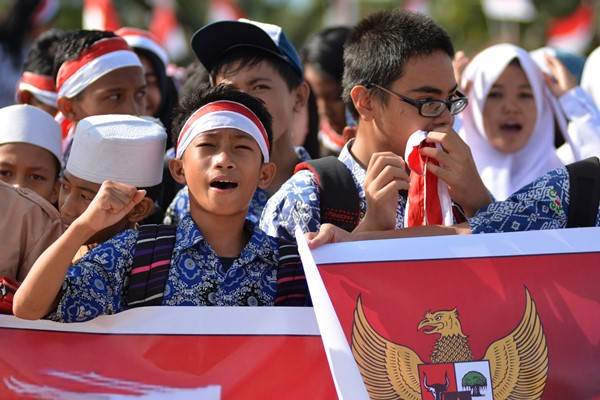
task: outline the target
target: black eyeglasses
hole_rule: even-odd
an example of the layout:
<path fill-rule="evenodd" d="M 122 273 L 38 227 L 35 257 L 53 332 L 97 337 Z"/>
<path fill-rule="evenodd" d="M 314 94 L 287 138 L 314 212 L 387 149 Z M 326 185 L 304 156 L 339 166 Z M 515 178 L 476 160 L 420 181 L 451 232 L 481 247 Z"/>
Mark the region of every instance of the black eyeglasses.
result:
<path fill-rule="evenodd" d="M 450 100 L 437 100 L 433 99 L 423 100 L 415 100 L 402 95 L 376 84 L 370 84 L 366 85 L 367 89 L 374 87 L 386 92 L 411 105 L 417 108 L 421 116 L 433 118 L 440 116 L 445 111 L 443 110 L 448 109 L 451 115 L 455 115 L 463 111 L 468 104 L 468 100 L 465 95 L 458 91 L 454 92 L 457 98 Z"/>

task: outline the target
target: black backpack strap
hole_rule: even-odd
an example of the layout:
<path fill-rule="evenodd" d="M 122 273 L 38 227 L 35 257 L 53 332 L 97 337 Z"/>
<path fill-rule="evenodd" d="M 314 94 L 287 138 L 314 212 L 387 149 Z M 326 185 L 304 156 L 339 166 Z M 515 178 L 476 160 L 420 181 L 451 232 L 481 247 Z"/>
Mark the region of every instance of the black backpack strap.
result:
<path fill-rule="evenodd" d="M 277 274 L 277 292 L 275 300 L 275 306 L 312 306 L 311 300 L 306 279 L 296 243 L 279 238 L 278 249 L 279 247 L 279 256 Z"/>
<path fill-rule="evenodd" d="M 333 156 L 330 156 L 322 158 L 308 161 L 298 164 L 295 169 L 295 173 L 301 170 L 308 170 L 313 173 L 319 187 L 321 216 L 320 220 L 321 224 L 326 223 L 330 223 L 348 231 L 352 231 L 358 224 L 360 219 L 360 210 L 358 193 L 355 182 L 350 171 L 340 160 Z"/>
<path fill-rule="evenodd" d="M 569 193 L 570 197 L 567 227 L 590 227 L 595 226 L 600 200 L 600 160 L 596 157 L 592 157 L 567 165 L 566 167 L 569 174 L 570 188 Z"/>
<path fill-rule="evenodd" d="M 145 225 L 140 227 L 137 241 L 134 250 L 133 263 L 125 289 L 125 306 L 129 308 L 145 306 L 162 305 L 164 290 L 168 277 L 171 264 L 171 259 L 175 243 L 176 226 L 164 225 Z"/>

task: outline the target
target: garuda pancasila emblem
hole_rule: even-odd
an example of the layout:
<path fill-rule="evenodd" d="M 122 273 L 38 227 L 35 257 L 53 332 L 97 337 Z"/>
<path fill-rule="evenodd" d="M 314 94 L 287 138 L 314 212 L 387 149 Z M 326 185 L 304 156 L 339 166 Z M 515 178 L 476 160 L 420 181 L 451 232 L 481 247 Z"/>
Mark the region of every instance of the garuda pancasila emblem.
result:
<path fill-rule="evenodd" d="M 357 300 L 352 335 L 352 350 L 371 399 L 382 400 L 400 399 L 407 400 L 423 400 L 424 387 L 430 391 L 435 399 L 449 398 L 471 398 L 470 392 L 456 392 L 451 397 L 450 393 L 442 394 L 449 387 L 449 379 L 446 373 L 445 382 L 434 385 L 420 369 L 444 364 L 449 365 L 462 365 L 484 363 L 489 372 L 490 383 L 494 400 L 529 400 L 540 399 L 546 383 L 548 367 L 548 356 L 545 336 L 535 304 L 526 289 L 526 306 L 522 319 L 510 334 L 494 342 L 488 347 L 482 360 L 477 362 L 473 357 L 468 338 L 462 331 L 457 309 L 432 312 L 427 312 L 424 319 L 418 325 L 418 329 L 423 329 L 425 334 L 438 334 L 431 356 L 431 363 L 427 364 L 410 348 L 385 339 L 370 326 L 365 316 L 360 296 Z M 473 380 L 477 394 L 472 398 L 477 398 L 480 388 L 476 386 L 479 379 L 482 386 L 488 384 L 483 374 L 471 371 L 463 376 L 462 384 L 464 388 L 466 380 Z M 466 393 L 464 397 L 460 397 L 460 393 Z"/>

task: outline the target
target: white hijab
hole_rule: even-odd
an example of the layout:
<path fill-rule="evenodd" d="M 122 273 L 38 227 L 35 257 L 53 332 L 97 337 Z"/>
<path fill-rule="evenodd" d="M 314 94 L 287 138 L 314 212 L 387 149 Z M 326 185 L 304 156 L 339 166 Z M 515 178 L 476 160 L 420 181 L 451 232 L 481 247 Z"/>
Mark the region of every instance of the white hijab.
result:
<path fill-rule="evenodd" d="M 600 70 L 600 47 L 592 52 L 588 57 L 585 63 L 581 80 L 581 86 L 585 91 L 591 95 L 596 105 L 600 108 L 600 77 L 597 75 Z"/>
<path fill-rule="evenodd" d="M 546 85 L 541 71 L 527 51 L 511 44 L 501 44 L 487 48 L 476 56 L 466 68 L 462 83 L 471 82 L 469 94 L 469 105 L 463 114 L 463 122 L 459 134 L 470 147 L 478 169 L 484 183 L 497 200 L 504 200 L 512 193 L 549 171 L 562 165 L 556 153 L 554 142 L 555 118 L 562 132 L 566 132 L 566 120 L 557 101 Z M 486 99 L 491 88 L 513 59 L 518 60 L 531 85 L 536 105 L 537 117 L 533 132 L 527 144 L 520 151 L 510 154 L 500 153 L 492 147 L 487 138 L 483 122 L 483 112 Z"/>

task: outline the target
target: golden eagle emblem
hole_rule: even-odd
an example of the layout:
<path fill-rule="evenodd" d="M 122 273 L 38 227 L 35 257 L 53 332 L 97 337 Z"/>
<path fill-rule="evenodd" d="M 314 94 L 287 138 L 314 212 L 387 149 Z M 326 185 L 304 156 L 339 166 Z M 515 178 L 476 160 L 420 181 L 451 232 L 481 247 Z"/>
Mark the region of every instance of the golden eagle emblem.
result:
<path fill-rule="evenodd" d="M 540 399 L 546 383 L 548 367 L 548 358 L 546 341 L 541 322 L 536 310 L 535 304 L 526 289 L 526 306 L 522 319 L 513 331 L 505 337 L 494 342 L 489 346 L 483 358 L 489 362 L 494 400 L 529 400 Z M 365 316 L 360 296 L 356 304 L 352 334 L 352 351 L 371 399 L 382 400 L 400 399 L 407 400 L 422 400 L 421 384 L 419 372 L 419 365 L 425 364 L 415 352 L 408 347 L 389 341 L 376 332 L 369 324 Z M 428 312 L 418 326 L 424 333 L 441 335 L 436 341 L 431 356 L 432 364 L 474 361 L 467 336 L 463 333 L 456 309 L 444 311 Z"/>

